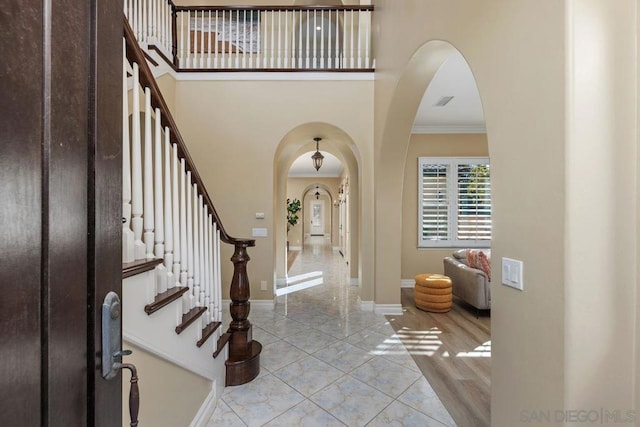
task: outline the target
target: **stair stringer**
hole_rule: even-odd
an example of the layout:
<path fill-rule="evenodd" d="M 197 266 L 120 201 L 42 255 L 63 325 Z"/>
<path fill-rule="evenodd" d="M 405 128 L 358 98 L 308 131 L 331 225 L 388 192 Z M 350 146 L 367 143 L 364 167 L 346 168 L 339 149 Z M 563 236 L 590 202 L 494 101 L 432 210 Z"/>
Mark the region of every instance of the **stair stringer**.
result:
<path fill-rule="evenodd" d="M 150 315 L 145 314 L 144 308 L 148 301 L 148 291 L 155 289 L 155 270 L 123 279 L 123 295 L 122 302 L 123 324 L 123 339 L 145 350 L 158 357 L 209 380 L 213 381 L 216 385 L 216 397 L 220 396 L 224 388 L 226 372 L 225 362 L 228 358 L 228 344 L 223 351 L 223 357 L 213 358 L 213 353 L 222 330 L 220 327 L 199 349 L 196 344 L 200 338 L 204 323 L 204 315 L 179 335 L 174 331 L 182 316 L 182 298 L 172 302 L 158 311 Z"/>

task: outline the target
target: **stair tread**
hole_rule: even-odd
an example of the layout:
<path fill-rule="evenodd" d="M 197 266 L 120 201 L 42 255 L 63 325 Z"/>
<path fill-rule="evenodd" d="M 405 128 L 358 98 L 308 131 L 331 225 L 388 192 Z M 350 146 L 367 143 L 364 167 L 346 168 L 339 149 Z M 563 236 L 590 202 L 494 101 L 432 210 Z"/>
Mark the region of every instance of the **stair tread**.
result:
<path fill-rule="evenodd" d="M 156 296 L 153 303 L 146 305 L 144 309 L 147 314 L 151 314 L 159 310 L 174 301 L 180 298 L 181 295 L 188 291 L 188 287 L 175 287 L 169 289 L 166 291 L 157 295 Z"/>
<path fill-rule="evenodd" d="M 217 342 L 217 347 L 215 352 L 213 353 L 213 357 L 215 358 L 221 353 L 224 348 L 225 345 L 227 344 L 231 337 L 231 333 L 225 333 L 220 336 L 220 337 Z"/>
<path fill-rule="evenodd" d="M 175 330 L 178 335 L 185 330 L 189 326 L 203 314 L 207 309 L 206 307 L 195 307 L 182 316 L 182 321 L 180 325 L 176 326 Z"/>
<path fill-rule="evenodd" d="M 122 263 L 122 279 L 129 277 L 149 271 L 155 268 L 155 267 L 163 262 L 163 258 L 156 258 L 154 259 L 147 259 L 139 260 L 128 263 Z"/>
<path fill-rule="evenodd" d="M 211 322 L 204 328 L 203 329 L 202 333 L 202 337 L 197 343 L 197 347 L 201 347 L 214 332 L 221 326 L 221 322 Z"/>

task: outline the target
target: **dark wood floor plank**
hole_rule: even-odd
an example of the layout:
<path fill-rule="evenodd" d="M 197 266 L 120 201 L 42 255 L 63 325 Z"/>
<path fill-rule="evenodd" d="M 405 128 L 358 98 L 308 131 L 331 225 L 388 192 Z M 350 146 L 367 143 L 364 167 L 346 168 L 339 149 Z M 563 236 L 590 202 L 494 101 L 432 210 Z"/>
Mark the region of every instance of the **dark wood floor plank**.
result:
<path fill-rule="evenodd" d="M 404 288 L 402 294 L 403 316 L 388 317 L 392 326 L 424 375 L 458 426 L 480 427 L 490 425 L 490 390 L 491 358 L 477 354 L 479 350 L 490 349 L 490 314 L 487 310 L 478 314 L 474 308 L 460 301 L 455 300 L 451 311 L 447 313 L 429 313 L 416 308 L 413 299 L 413 289 Z"/>

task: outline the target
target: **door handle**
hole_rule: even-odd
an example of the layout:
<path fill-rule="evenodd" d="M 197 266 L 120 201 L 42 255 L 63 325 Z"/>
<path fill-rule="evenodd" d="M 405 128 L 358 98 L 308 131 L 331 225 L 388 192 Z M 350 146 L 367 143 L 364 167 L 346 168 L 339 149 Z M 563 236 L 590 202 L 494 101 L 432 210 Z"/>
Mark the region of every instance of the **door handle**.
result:
<path fill-rule="evenodd" d="M 102 307 L 102 375 L 106 380 L 110 380 L 116 377 L 118 372 L 122 369 L 127 369 L 131 372 L 129 400 L 130 425 L 134 427 L 138 425 L 139 400 L 139 392 L 137 370 L 133 364 L 126 363 L 122 363 L 122 357 L 128 355 L 132 354 L 132 350 L 122 350 L 122 336 L 121 332 L 122 328 L 122 318 L 120 298 L 115 292 L 109 292 L 105 298 Z"/>

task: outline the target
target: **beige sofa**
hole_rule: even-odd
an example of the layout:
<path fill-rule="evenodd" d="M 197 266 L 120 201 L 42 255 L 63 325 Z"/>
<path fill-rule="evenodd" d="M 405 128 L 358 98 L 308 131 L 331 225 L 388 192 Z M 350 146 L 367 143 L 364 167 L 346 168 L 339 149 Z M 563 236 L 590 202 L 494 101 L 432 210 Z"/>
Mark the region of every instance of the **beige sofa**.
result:
<path fill-rule="evenodd" d="M 451 257 L 444 257 L 444 274 L 452 279 L 452 294 L 461 299 L 479 310 L 490 309 L 491 301 L 490 281 L 485 273 L 478 269 L 467 266 L 466 248 L 453 252 Z"/>

